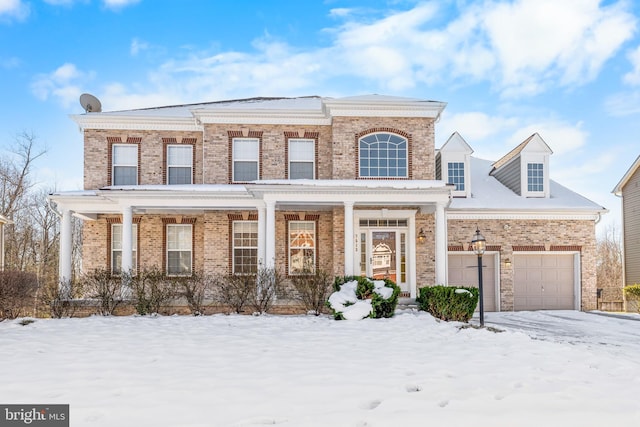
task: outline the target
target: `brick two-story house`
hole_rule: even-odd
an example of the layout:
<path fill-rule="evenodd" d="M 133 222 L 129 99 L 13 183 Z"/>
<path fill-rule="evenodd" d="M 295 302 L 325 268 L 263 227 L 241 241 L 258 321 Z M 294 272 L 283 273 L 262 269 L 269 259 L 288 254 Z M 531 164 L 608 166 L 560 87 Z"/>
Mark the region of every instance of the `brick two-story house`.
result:
<path fill-rule="evenodd" d="M 60 272 L 61 279 L 71 277 L 71 214 L 83 218 L 83 269 L 110 268 L 113 272 L 157 266 L 168 275 L 187 275 L 195 271 L 225 274 L 255 271 L 260 265 L 273 266 L 292 276 L 306 267 L 322 268 L 336 275 L 351 274 L 393 278 L 408 297 L 415 297 L 418 288 L 435 284 L 473 284 L 477 282 L 476 261 L 468 245 L 478 227 L 487 239 L 488 250 L 484 257 L 485 308 L 491 310 L 556 309 L 592 309 L 596 307 L 595 248 L 595 224 L 605 209 L 550 180 L 549 147 L 536 133 L 495 163 L 472 157 L 473 149 L 455 132 L 438 151 L 435 146 L 435 126 L 445 106 L 443 102 L 373 95 L 335 99 L 316 97 L 251 99 L 113 112 L 98 112 L 71 116 L 84 133 L 84 191 L 53 193 L 50 197 L 62 214 Z"/>

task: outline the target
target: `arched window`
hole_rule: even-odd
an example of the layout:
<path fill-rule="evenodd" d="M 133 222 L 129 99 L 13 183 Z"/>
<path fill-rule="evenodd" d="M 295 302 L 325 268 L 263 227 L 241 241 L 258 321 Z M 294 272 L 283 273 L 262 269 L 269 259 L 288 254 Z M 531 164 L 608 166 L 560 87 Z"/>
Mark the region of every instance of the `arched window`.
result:
<path fill-rule="evenodd" d="M 359 143 L 359 176 L 366 178 L 408 178 L 408 146 L 407 139 L 396 134 L 388 133 L 373 133 L 360 138 Z"/>

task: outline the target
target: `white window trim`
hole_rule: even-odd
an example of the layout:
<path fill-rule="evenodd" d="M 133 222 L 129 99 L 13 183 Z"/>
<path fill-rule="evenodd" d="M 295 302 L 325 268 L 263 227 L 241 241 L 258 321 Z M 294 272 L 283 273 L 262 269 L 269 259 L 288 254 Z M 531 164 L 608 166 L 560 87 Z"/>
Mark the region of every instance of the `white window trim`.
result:
<path fill-rule="evenodd" d="M 172 277 L 191 276 L 193 273 L 194 254 L 193 253 L 193 224 L 166 224 L 166 243 L 165 241 L 166 249 L 165 248 L 166 253 L 165 270 L 167 276 Z M 190 252 L 190 262 L 191 264 L 188 272 L 182 273 L 173 273 L 169 272 L 169 252 L 187 252 L 187 250 L 183 249 L 169 249 L 169 244 L 168 240 L 169 228 L 173 227 L 190 227 L 191 231 L 191 238 L 189 242 L 189 248 L 188 252 Z"/>
<path fill-rule="evenodd" d="M 128 167 L 135 166 L 136 170 L 135 175 L 136 179 L 134 184 L 126 184 L 129 185 L 138 185 L 138 171 L 139 167 L 138 160 L 139 153 L 138 152 L 139 148 L 139 144 L 114 143 L 111 148 L 112 150 L 112 168 L 111 173 L 112 180 L 111 184 L 115 186 L 115 178 L 116 174 L 115 173 L 116 167 Z M 116 157 L 115 152 L 117 147 L 127 147 L 125 146 L 132 147 L 136 147 L 136 159 L 134 164 L 115 164 Z"/>
<path fill-rule="evenodd" d="M 231 251 L 232 267 L 232 274 L 242 274 L 240 273 L 235 273 L 236 269 L 236 264 L 235 249 L 256 249 L 256 260 L 259 256 L 258 243 L 258 239 L 256 239 L 256 246 L 236 246 L 235 242 L 236 226 L 241 223 L 252 223 L 256 224 L 256 233 L 258 233 L 259 226 L 258 225 L 258 221 L 248 220 L 238 220 L 232 222 L 232 233 L 231 237 L 232 245 Z M 256 270 L 260 266 L 256 265 Z"/>
<path fill-rule="evenodd" d="M 109 267 L 112 275 L 117 275 L 121 274 L 121 264 L 120 267 L 120 272 L 114 271 L 114 252 L 117 252 L 114 248 L 115 237 L 114 228 L 120 228 L 120 240 L 122 243 L 122 231 L 123 225 L 120 223 L 113 223 L 110 230 L 111 236 L 111 244 L 110 253 L 111 257 L 110 262 L 111 265 Z M 137 269 L 137 224 L 133 223 L 132 226 L 132 269 L 134 273 Z M 122 253 L 124 248 L 119 248 L 118 252 Z"/>
<path fill-rule="evenodd" d="M 550 197 L 549 163 L 549 156 L 544 154 L 533 154 L 523 153 L 520 160 L 521 186 L 521 193 L 523 197 L 532 198 L 546 198 Z M 543 191 L 528 191 L 528 165 L 534 163 L 543 165 Z"/>
<path fill-rule="evenodd" d="M 297 178 L 291 178 L 291 165 L 292 161 L 296 163 L 311 163 L 312 167 L 312 179 L 316 179 L 316 154 L 315 156 L 316 148 L 316 140 L 308 138 L 289 138 L 288 143 L 288 173 L 289 179 L 299 179 Z M 291 145 L 296 142 L 300 142 L 302 141 L 307 142 L 311 142 L 312 146 L 312 161 L 291 160 Z"/>
<path fill-rule="evenodd" d="M 166 153 L 166 166 L 167 170 L 166 179 L 166 184 L 169 184 L 170 176 L 170 171 L 172 167 L 181 168 L 187 167 L 190 168 L 190 174 L 189 172 L 190 182 L 186 184 L 193 184 L 193 154 L 194 146 L 190 144 L 168 144 L 166 148 L 167 152 Z M 178 164 L 170 165 L 169 160 L 170 159 L 169 152 L 170 147 L 179 148 L 190 148 L 189 164 L 182 165 Z"/>
<path fill-rule="evenodd" d="M 297 272 L 292 270 L 291 251 L 294 249 L 313 249 L 313 261 L 312 265 L 315 272 L 317 260 L 317 249 L 318 243 L 317 230 L 317 226 L 316 221 L 300 220 L 293 220 L 288 222 L 288 274 L 291 276 L 303 274 L 302 272 Z M 300 246 L 291 246 L 291 224 L 303 224 L 311 224 L 313 227 L 313 241 L 314 245 L 312 248 Z"/>
<path fill-rule="evenodd" d="M 260 180 L 260 138 L 254 138 L 243 137 L 239 138 L 232 138 L 232 182 L 248 182 L 243 180 L 239 181 L 235 179 L 235 165 L 237 161 L 242 162 L 256 162 L 256 180 Z M 240 140 L 249 141 L 257 141 L 257 146 L 256 159 L 237 158 L 235 151 L 235 145 L 236 141 L 242 141 Z"/>
<path fill-rule="evenodd" d="M 462 191 L 453 189 L 451 193 L 453 197 L 469 197 L 471 193 L 471 180 L 470 159 L 470 155 L 465 153 L 451 152 L 441 152 L 440 155 L 441 180 L 448 184 L 448 167 L 449 163 L 464 163 L 464 175 L 465 189 Z"/>

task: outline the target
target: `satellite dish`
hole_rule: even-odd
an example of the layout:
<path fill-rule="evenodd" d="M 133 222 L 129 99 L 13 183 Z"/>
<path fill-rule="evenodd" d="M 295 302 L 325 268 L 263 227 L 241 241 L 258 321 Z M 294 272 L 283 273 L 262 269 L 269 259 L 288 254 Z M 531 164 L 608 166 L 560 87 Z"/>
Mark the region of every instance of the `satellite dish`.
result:
<path fill-rule="evenodd" d="M 80 103 L 81 105 L 87 113 L 94 112 L 102 112 L 102 107 L 100 102 L 95 96 L 85 93 L 80 96 Z"/>

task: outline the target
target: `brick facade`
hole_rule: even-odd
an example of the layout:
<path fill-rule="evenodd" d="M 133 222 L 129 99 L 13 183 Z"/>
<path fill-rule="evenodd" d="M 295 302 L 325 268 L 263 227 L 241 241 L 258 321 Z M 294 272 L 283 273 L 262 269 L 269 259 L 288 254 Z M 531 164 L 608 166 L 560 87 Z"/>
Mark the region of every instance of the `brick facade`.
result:
<path fill-rule="evenodd" d="M 166 147 L 170 144 L 189 144 L 193 146 L 193 184 L 232 184 L 232 140 L 238 137 L 259 138 L 260 144 L 259 179 L 264 180 L 284 180 L 288 178 L 288 138 L 306 138 L 315 140 L 315 174 L 317 180 L 358 180 L 358 138 L 374 132 L 391 132 L 406 138 L 408 143 L 408 177 L 396 180 L 434 180 L 436 175 L 435 119 L 424 117 L 367 117 L 338 115 L 327 121 L 313 121 L 314 125 L 274 124 L 200 124 L 202 131 L 179 131 L 100 129 L 88 128 L 84 130 L 84 186 L 86 190 L 95 190 L 111 185 L 112 147 L 114 143 L 135 143 L 138 147 L 138 185 L 162 185 L 166 183 Z M 449 219 L 447 225 L 447 247 L 466 252 L 477 226 L 481 229 L 489 245 L 500 253 L 500 305 L 502 310 L 513 310 L 514 268 L 503 262 L 513 256 L 514 250 L 543 251 L 571 251 L 580 254 L 581 310 L 596 309 L 596 285 L 595 220 L 531 220 Z M 150 212 L 133 210 L 138 229 L 138 268 L 165 268 L 166 256 L 165 228 L 168 223 L 193 223 L 193 267 L 195 271 L 225 275 L 232 271 L 232 221 L 237 220 L 257 220 L 260 204 L 248 207 L 244 203 L 193 209 L 188 204 L 165 210 L 163 206 L 151 206 Z M 284 274 L 288 265 L 288 221 L 296 219 L 316 221 L 316 266 L 337 276 L 345 273 L 345 207 L 340 199 L 315 205 L 308 198 L 303 205 L 290 200 L 275 207 L 275 264 Z M 436 201 L 436 185 L 429 201 L 401 200 L 383 206 L 378 200 L 354 205 L 354 211 L 410 210 L 415 213 L 415 236 L 421 229 L 426 237 L 424 241 L 408 242 L 415 254 L 416 288 L 435 285 L 440 270 L 436 271 L 436 203 L 444 203 L 448 194 L 443 192 L 443 199 Z M 83 238 L 83 271 L 88 272 L 97 268 L 110 268 L 110 223 L 121 221 L 119 211 L 125 203 L 108 212 L 98 214 L 97 219 L 84 221 Z M 344 198 L 359 196 L 359 186 Z M 342 196 L 340 187 L 332 192 Z M 136 204 L 133 196 L 125 202 Z M 201 196 L 215 198 L 218 194 Z M 317 190 L 310 187 L 309 194 Z"/>
<path fill-rule="evenodd" d="M 501 310 L 506 311 L 513 310 L 513 267 L 505 265 L 506 258 L 513 259 L 513 248 L 518 246 L 531 250 L 541 250 L 549 252 L 563 250 L 576 250 L 580 252 L 581 279 L 581 310 L 596 310 L 596 266 L 595 225 L 594 221 L 562 220 L 448 220 L 448 242 L 450 246 L 462 246 L 467 249 L 471 239 L 476 231 L 476 227 L 480 229 L 488 244 L 500 246 L 500 290 Z"/>

